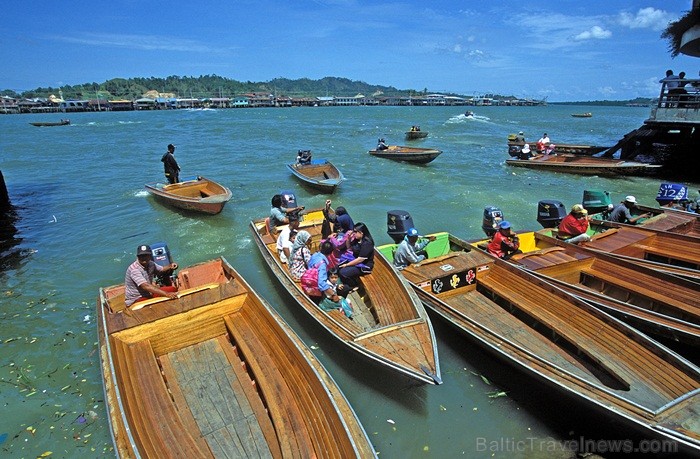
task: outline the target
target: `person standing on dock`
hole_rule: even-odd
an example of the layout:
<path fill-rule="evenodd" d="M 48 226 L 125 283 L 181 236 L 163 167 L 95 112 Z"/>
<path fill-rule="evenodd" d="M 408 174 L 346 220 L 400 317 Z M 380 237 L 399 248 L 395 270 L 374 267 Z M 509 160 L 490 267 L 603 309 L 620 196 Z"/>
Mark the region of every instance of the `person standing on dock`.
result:
<path fill-rule="evenodd" d="M 179 183 L 179 176 L 180 168 L 175 158 L 174 159 L 175 146 L 172 144 L 168 144 L 167 151 L 160 160 L 164 163 L 164 170 L 166 178 L 170 184 Z"/>

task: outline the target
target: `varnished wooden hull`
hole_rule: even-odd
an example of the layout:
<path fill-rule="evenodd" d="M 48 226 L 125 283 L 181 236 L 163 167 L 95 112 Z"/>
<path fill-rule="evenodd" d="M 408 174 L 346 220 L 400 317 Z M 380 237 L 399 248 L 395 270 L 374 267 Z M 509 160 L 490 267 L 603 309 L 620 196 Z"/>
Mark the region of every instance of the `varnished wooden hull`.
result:
<path fill-rule="evenodd" d="M 370 150 L 369 154 L 377 157 L 413 163 L 420 164 L 426 164 L 432 161 L 440 155 L 442 151 L 434 149 L 390 145 L 388 149 L 384 150 Z"/>
<path fill-rule="evenodd" d="M 178 276 L 180 287 L 178 300 L 151 299 L 138 310 L 124 309 L 123 285 L 100 289 L 97 308 L 100 355 L 109 420 L 117 457 L 171 458 L 310 457 L 375 457 L 375 453 L 359 421 L 338 387 L 309 349 L 294 333 L 274 309 L 262 300 L 223 258 L 182 269 Z"/>
<path fill-rule="evenodd" d="M 199 177 L 195 180 L 190 180 L 174 184 L 151 183 L 145 185 L 146 190 L 158 201 L 165 205 L 189 211 L 210 214 L 217 214 L 221 212 L 227 202 L 231 199 L 232 195 L 231 191 L 226 187 L 203 177 Z"/>
<path fill-rule="evenodd" d="M 298 305 L 343 345 L 381 365 L 424 383 L 439 384 L 441 380 L 437 348 L 432 325 L 420 301 L 412 290 L 381 255 L 375 253 L 375 263 L 372 274 L 361 276 L 360 290 L 350 296 L 353 304 L 354 317 L 351 321 L 340 311 L 322 311 L 303 291 L 299 282 L 294 281 L 285 265 L 281 263 L 277 254 L 275 238 L 267 234 L 264 219 L 250 222 L 254 240 L 271 272 L 294 299 Z M 323 218 L 321 211 L 317 210 L 302 215 L 302 219 L 299 230 L 309 231 L 313 238 L 312 251 L 317 250 Z"/>
<path fill-rule="evenodd" d="M 302 183 L 308 186 L 324 192 L 331 193 L 346 179 L 338 168 L 329 161 L 325 160 L 315 160 L 310 164 L 303 165 L 296 163 L 288 164 L 287 166 L 294 176 L 298 178 Z"/>
<path fill-rule="evenodd" d="M 491 257 L 451 236 L 447 251 L 402 271 L 426 306 L 477 343 L 512 365 L 594 409 L 617 417 L 629 426 L 654 437 L 674 441 L 696 454 L 700 453 L 700 425 L 696 422 L 700 407 L 700 369 L 632 328 L 519 267 Z"/>
<path fill-rule="evenodd" d="M 659 172 L 661 166 L 612 159 L 566 154 L 559 154 L 555 155 L 537 155 L 530 159 L 506 159 L 506 164 L 511 166 L 550 171 L 583 175 L 608 176 L 612 177 L 619 176 L 644 176 L 653 175 Z"/>

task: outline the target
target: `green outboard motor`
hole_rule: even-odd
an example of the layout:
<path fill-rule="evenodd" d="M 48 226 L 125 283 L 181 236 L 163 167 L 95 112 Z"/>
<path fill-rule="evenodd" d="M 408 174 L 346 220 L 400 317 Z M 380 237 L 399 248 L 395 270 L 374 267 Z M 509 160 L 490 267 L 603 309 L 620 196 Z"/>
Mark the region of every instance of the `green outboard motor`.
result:
<path fill-rule="evenodd" d="M 604 212 L 612 205 L 612 201 L 610 197 L 610 193 L 608 191 L 592 190 L 585 190 L 583 194 L 582 206 L 591 214 L 596 214 Z"/>

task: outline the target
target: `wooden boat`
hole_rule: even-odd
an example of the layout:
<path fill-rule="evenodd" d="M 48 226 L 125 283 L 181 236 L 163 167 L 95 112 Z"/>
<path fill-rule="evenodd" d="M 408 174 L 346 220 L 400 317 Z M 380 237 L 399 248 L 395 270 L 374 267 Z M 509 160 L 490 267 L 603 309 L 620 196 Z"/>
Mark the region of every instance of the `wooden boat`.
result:
<path fill-rule="evenodd" d="M 179 289 L 178 299 L 156 298 L 137 303 L 139 309 L 124 306 L 124 285 L 100 289 L 97 307 L 101 364 L 109 422 L 117 456 L 121 458 L 212 457 L 357 457 L 377 457 L 365 432 L 339 388 L 310 350 L 272 307 L 259 297 L 225 259 L 221 258 L 182 269 L 178 275 Z"/>
<path fill-rule="evenodd" d="M 369 150 L 368 154 L 383 158 L 419 164 L 426 164 L 432 161 L 443 152 L 441 150 L 426 148 L 421 148 L 405 146 L 390 145 L 386 150 Z"/>
<path fill-rule="evenodd" d="M 294 299 L 298 305 L 334 337 L 347 347 L 388 368 L 425 383 L 441 384 L 437 347 L 431 323 L 418 297 L 381 254 L 375 252 L 375 263 L 372 273 L 361 277 L 359 290 L 349 295 L 354 313 L 352 320 L 348 318 L 340 311 L 323 311 L 303 290 L 299 282 L 295 282 L 285 265 L 280 262 L 276 248 L 276 238 L 268 233 L 265 218 L 251 222 L 254 239 L 262 255 L 273 274 Z M 314 252 L 321 238 L 322 213 L 320 209 L 302 215 L 299 230 L 308 231 L 312 236 Z"/>
<path fill-rule="evenodd" d="M 204 177 L 196 177 L 196 178 L 173 184 L 153 183 L 144 185 L 146 189 L 155 199 L 163 204 L 178 208 L 185 210 L 199 212 L 209 214 L 217 214 L 221 212 L 227 202 L 231 199 L 232 195 L 231 191 L 226 187 Z"/>
<path fill-rule="evenodd" d="M 677 234 L 658 231 L 651 231 L 633 227 L 622 227 L 605 230 L 605 232 L 596 232 L 595 228 L 590 228 L 591 241 L 577 245 L 582 249 L 595 253 L 606 253 L 618 258 L 622 258 L 635 264 L 688 279 L 694 282 L 700 282 L 700 242 L 695 239 Z M 556 237 L 556 231 L 550 228 L 546 228 L 538 231 L 518 233 L 520 244 L 520 250 L 526 254 L 532 252 L 548 249 L 558 246 L 566 247 L 570 244 Z M 476 241 L 472 244 L 479 246 L 487 241 Z"/>
<path fill-rule="evenodd" d="M 46 127 L 57 126 L 70 125 L 70 120 L 62 120 L 58 122 L 30 122 L 31 125 L 39 127 Z"/>
<path fill-rule="evenodd" d="M 480 345 L 514 366 L 592 408 L 616 417 L 627 425 L 654 437 L 677 442 L 696 454 L 700 451 L 700 426 L 697 422 L 697 414 L 700 409 L 700 369 L 691 363 L 627 325 L 521 268 L 507 262 L 493 258 L 446 233 L 438 233 L 439 238 L 427 246 L 429 258 L 417 265 L 411 265 L 401 271 L 428 308 Z M 379 249 L 388 255 L 392 247 L 383 246 Z"/>
<path fill-rule="evenodd" d="M 663 273 L 602 253 L 592 253 L 571 244 L 514 256 L 511 261 L 525 267 L 559 287 L 645 332 L 684 342 L 696 346 L 700 345 L 700 284 L 689 281 L 667 273 Z"/>
<path fill-rule="evenodd" d="M 419 131 L 409 131 L 405 132 L 405 136 L 406 140 L 413 140 L 425 138 L 429 135 L 427 131 L 423 131 L 417 130 Z"/>
<path fill-rule="evenodd" d="M 631 226 L 645 229 L 662 231 L 680 234 L 696 238 L 700 238 L 700 215 L 696 213 L 673 209 L 669 208 L 653 207 L 639 205 L 629 211 L 634 216 L 642 215 L 646 213 L 651 214 L 649 218 L 640 219 L 636 225 L 631 225 L 614 222 L 606 220 L 602 213 L 595 214 L 591 214 L 591 224 L 603 228 L 615 228 L 623 226 Z"/>
<path fill-rule="evenodd" d="M 584 113 L 579 113 L 570 115 L 573 117 L 580 118 L 588 118 L 592 117 L 592 113 L 591 112 L 588 112 Z"/>
<path fill-rule="evenodd" d="M 554 154 L 573 154 L 578 155 L 591 156 L 609 149 L 609 147 L 601 146 L 588 145 L 566 144 L 554 143 Z M 510 140 L 508 141 L 509 153 L 513 156 L 517 156 L 517 152 L 527 143 L 533 151 L 536 147 L 536 142 L 531 142 Z M 513 139 L 516 137 L 513 134 Z"/>
<path fill-rule="evenodd" d="M 308 164 L 292 163 L 287 165 L 293 175 L 299 179 L 304 184 L 322 191 L 329 193 L 334 192 L 337 186 L 346 179 L 338 168 L 329 161 L 324 159 L 314 160 Z"/>
<path fill-rule="evenodd" d="M 586 175 L 607 176 L 626 176 L 653 175 L 661 171 L 661 166 L 643 163 L 604 158 L 569 154 L 563 154 L 545 155 L 539 154 L 529 159 L 508 159 L 505 163 L 511 166 L 558 172 Z"/>

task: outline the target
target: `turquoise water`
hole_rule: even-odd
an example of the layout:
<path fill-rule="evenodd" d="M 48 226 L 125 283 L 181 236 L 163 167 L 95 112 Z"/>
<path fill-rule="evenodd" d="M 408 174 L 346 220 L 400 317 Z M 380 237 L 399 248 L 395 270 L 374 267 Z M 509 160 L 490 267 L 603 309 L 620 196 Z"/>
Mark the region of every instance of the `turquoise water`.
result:
<path fill-rule="evenodd" d="M 386 211 L 396 209 L 408 210 L 421 233 L 449 231 L 465 238 L 479 238 L 482 212 L 487 204 L 500 207 L 516 230 L 536 228 L 536 204 L 541 199 L 560 199 L 567 207 L 581 200 L 583 189 L 609 190 L 614 201 L 633 193 L 641 203 L 652 205 L 660 181 L 646 178 L 609 179 L 530 171 L 505 167 L 507 134 L 523 130 L 533 143 L 546 131 L 554 142 L 612 145 L 648 116 L 648 108 L 550 107 L 476 107 L 474 120 L 465 118 L 461 107 L 379 107 L 262 109 L 71 114 L 71 126 L 39 128 L 28 125 L 33 121 L 55 121 L 60 115 L 13 115 L 0 117 L 0 163 L 16 213 L 16 232 L 9 251 L 17 256 L 5 261 L 0 276 L 0 404 L 0 456 L 33 458 L 49 450 L 53 457 L 103 457 L 113 455 L 105 412 L 96 343 L 95 303 L 99 287 L 120 283 L 137 245 L 166 240 L 176 261 L 183 266 L 224 255 L 261 295 L 278 310 L 333 374 L 355 409 L 382 458 L 427 457 L 550 457 L 553 453 L 537 442 L 600 435 L 627 439 L 627 432 L 586 411 L 562 409 L 559 395 L 476 349 L 471 343 L 434 319 L 444 382 L 442 386 L 418 386 L 345 351 L 304 316 L 272 278 L 250 237 L 249 220 L 269 214 L 270 197 L 281 190 L 293 190 L 306 208 L 321 207 L 326 198 L 299 186 L 285 167 L 300 149 L 311 149 L 317 157 L 331 159 L 348 178 L 330 199 L 347 207 L 355 220 L 367 223 L 378 243 L 391 242 L 386 233 Z M 220 215 L 208 217 L 182 213 L 158 205 L 146 194 L 142 184 L 164 178 L 160 158 L 169 142 L 174 144 L 183 175 L 204 175 L 230 187 L 234 196 Z M 445 152 L 428 166 L 415 166 L 371 157 L 365 152 L 382 136 L 391 144 L 404 144 L 403 132 L 416 123 L 431 134 L 413 145 L 439 148 Z M 570 113 L 593 111 L 593 118 L 571 118 Z"/>

